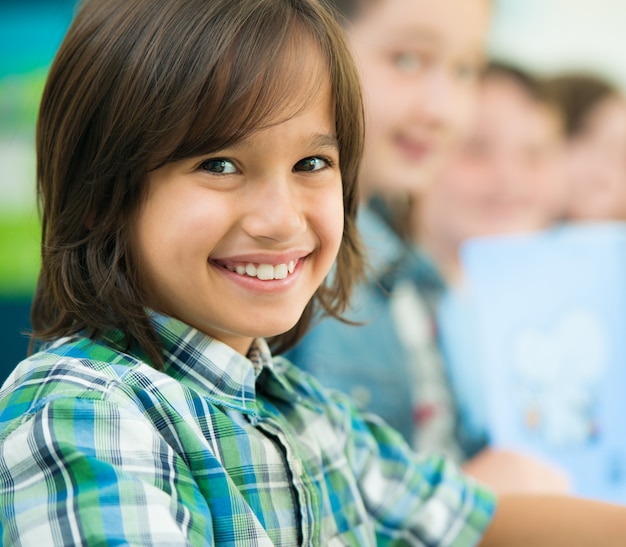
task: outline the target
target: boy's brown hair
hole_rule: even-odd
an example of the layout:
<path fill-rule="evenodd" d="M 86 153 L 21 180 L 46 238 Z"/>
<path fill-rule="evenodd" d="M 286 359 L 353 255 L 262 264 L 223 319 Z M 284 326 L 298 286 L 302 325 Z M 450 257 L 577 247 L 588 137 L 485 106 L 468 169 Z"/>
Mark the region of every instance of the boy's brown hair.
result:
<path fill-rule="evenodd" d="M 307 72 L 306 48 L 317 47 L 324 58 L 333 93 L 344 202 L 344 234 L 333 277 L 315 293 L 299 322 L 288 332 L 269 340 L 276 353 L 289 348 L 304 334 L 317 308 L 337 317 L 347 306 L 351 287 L 362 275 L 362 256 L 355 226 L 358 166 L 363 144 L 363 114 L 357 73 L 338 24 L 316 0 L 87 0 L 79 11 L 53 63 L 42 98 L 37 129 L 37 190 L 42 222 L 42 266 L 31 314 L 34 343 L 82 332 L 93 338 L 112 327 L 123 331 L 127 347 L 140 347 L 154 366 L 161 367 L 161 352 L 147 313 L 141 279 L 130 243 L 133 220 L 147 194 L 147 174 L 164 164 L 222 149 L 275 122 L 306 108 L 306 104 L 294 105 L 294 98 L 304 85 L 315 83 Z M 317 85 L 311 85 L 309 96 L 317 92 Z"/>
<path fill-rule="evenodd" d="M 547 82 L 548 90 L 560 105 L 564 114 L 566 135 L 570 138 L 575 137 L 583 132 L 593 110 L 608 98 L 619 95 L 618 87 L 603 77 L 590 73 L 578 73 L 574 72 L 561 74 L 550 78 Z"/>
<path fill-rule="evenodd" d="M 555 111 L 560 115 L 561 114 L 560 105 L 551 92 L 548 86 L 547 81 L 537 76 L 531 72 L 513 64 L 504 61 L 492 60 L 486 66 L 482 73 L 482 81 L 489 80 L 502 79 L 514 84 L 535 102 L 542 104 Z"/>

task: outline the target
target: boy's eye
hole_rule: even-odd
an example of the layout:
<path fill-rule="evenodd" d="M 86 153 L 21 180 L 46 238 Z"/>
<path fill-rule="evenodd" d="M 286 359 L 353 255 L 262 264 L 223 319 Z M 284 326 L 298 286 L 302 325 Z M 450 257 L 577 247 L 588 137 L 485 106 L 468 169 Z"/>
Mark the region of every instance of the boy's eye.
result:
<path fill-rule="evenodd" d="M 420 55 L 417 54 L 417 53 L 405 52 L 394 55 L 393 60 L 394 65 L 401 71 L 407 73 L 414 73 L 418 72 L 423 69 L 424 62 Z"/>
<path fill-rule="evenodd" d="M 237 172 L 236 166 L 230 161 L 226 159 L 217 158 L 215 159 L 210 159 L 205 161 L 200 165 L 200 169 L 211 173 L 220 174 L 232 174 Z"/>
<path fill-rule="evenodd" d="M 310 157 L 299 161 L 294 167 L 294 171 L 317 171 L 324 168 L 329 166 L 329 161 L 319 157 Z"/>

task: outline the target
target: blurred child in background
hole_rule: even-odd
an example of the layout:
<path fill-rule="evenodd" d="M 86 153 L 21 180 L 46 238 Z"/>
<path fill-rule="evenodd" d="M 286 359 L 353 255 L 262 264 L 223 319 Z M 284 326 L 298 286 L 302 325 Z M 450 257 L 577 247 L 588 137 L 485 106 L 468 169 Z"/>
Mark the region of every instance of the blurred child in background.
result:
<path fill-rule="evenodd" d="M 492 63 L 486 70 L 481 82 L 475 124 L 468 136 L 444 168 L 436 183 L 420 194 L 418 210 L 413 228 L 413 238 L 434 261 L 449 285 L 461 282 L 459 248 L 470 237 L 516 233 L 547 228 L 563 216 L 566 192 L 563 168 L 564 122 L 558 105 L 537 78 L 519 68 L 501 63 Z"/>
<path fill-rule="evenodd" d="M 474 341 L 473 325 L 467 306 L 460 255 L 460 248 L 466 240 L 475 237 L 526 232 L 548 228 L 560 220 L 563 213 L 565 194 L 562 154 L 564 135 L 561 111 L 541 82 L 530 74 L 514 66 L 493 62 L 485 71 L 481 84 L 474 127 L 435 183 L 420 195 L 413 236 L 441 274 L 443 287 L 435 311 L 447 375 L 459 413 L 458 436 L 468 456 L 475 454 L 488 444 L 485 399 L 480 359 Z M 483 464 L 483 458 L 476 458 L 467 468 Z"/>
<path fill-rule="evenodd" d="M 389 297 L 412 257 L 411 246 L 396 234 L 370 202 L 380 194 L 401 199 L 431 183 L 461 133 L 470 125 L 489 21 L 490 3 L 486 0 L 386 0 L 379 2 L 354 0 L 336 3 L 344 18 L 344 26 L 359 68 L 364 91 L 366 126 L 365 152 L 359 178 L 363 206 L 357 222 L 368 249 L 371 269 L 368 282 L 358 288 L 350 318 L 363 324 L 357 327 L 326 319 L 288 356 L 300 366 L 312 372 L 327 384 L 349 393 L 364 407 L 382 416 L 408 440 L 412 440 L 418 415 L 410 353 L 399 338 L 391 313 Z M 436 346 L 426 339 L 422 359 L 437 359 Z M 453 408 L 439 408 L 442 421 L 448 423 Z M 458 455 L 458 447 L 453 443 L 445 448 L 448 453 Z"/>
<path fill-rule="evenodd" d="M 457 410 L 445 376 L 431 309 L 442 288 L 440 276 L 410 240 L 398 235 L 410 225 L 404 211 L 391 218 L 386 214 L 388 207 L 378 207 L 382 200 L 409 204 L 408 213 L 413 210 L 407 197 L 418 195 L 433 182 L 463 135 L 472 127 L 480 73 L 484 65 L 484 54 L 491 4 L 486 0 L 387 0 L 379 2 L 352 1 L 337 3 L 363 81 L 366 121 L 365 153 L 359 178 L 364 206 L 359 213 L 358 224 L 367 246 L 371 264 L 369 280 L 357 289 L 349 319 L 359 323 L 358 327 L 330 319 L 323 320 L 287 356 L 319 378 L 324 384 L 350 394 L 364 408 L 382 416 L 419 450 L 443 452 L 461 462 L 467 455 L 457 436 Z M 485 481 L 503 465 L 513 488 L 529 487 L 528 477 L 541 477 L 542 488 L 564 489 L 563 478 L 519 455 L 490 453 L 489 464 L 475 471 Z"/>
<path fill-rule="evenodd" d="M 602 77 L 580 73 L 558 75 L 548 82 L 555 99 L 561 104 L 565 117 L 565 126 L 567 135 L 566 166 L 569 199 L 566 212 L 568 220 L 579 221 L 626 220 L 626 100 L 620 90 Z"/>

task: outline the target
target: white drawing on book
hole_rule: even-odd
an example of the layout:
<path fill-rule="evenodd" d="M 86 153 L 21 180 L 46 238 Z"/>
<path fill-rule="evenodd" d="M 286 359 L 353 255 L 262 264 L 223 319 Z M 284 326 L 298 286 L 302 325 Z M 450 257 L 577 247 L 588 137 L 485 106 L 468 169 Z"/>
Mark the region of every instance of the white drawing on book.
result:
<path fill-rule="evenodd" d="M 597 413 L 597 397 L 598 387 L 606 367 L 609 349 L 603 325 L 594 315 L 586 311 L 575 310 L 562 314 L 553 328 L 540 331 L 535 327 L 520 331 L 513 340 L 514 378 L 518 402 L 521 410 L 525 430 L 529 433 L 540 437 L 551 446 L 559 448 L 591 442 L 600 435 Z"/>

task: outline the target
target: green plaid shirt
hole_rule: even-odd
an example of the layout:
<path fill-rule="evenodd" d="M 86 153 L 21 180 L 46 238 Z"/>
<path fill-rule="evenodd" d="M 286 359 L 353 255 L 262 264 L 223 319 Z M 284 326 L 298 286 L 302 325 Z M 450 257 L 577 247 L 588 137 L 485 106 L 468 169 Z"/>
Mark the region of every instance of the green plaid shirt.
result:
<path fill-rule="evenodd" d="M 477 543 L 495 508 L 492 495 L 459 473 L 456 467 L 440 457 L 420 457 L 411 452 L 397 433 L 372 416 L 363 416 L 345 396 L 324 390 L 317 382 L 282 358 L 272 358 L 265 342 L 257 339 L 247 357 L 176 320 L 154 314 L 154 322 L 164 350 L 165 372 L 158 372 L 137 356 L 120 351 L 120 333 L 112 333 L 95 342 L 79 337 L 61 340 L 19 364 L 0 391 L 0 523 L 3 545 L 43 547 L 53 545 L 107 545 L 332 546 L 415 545 L 469 546 Z"/>

